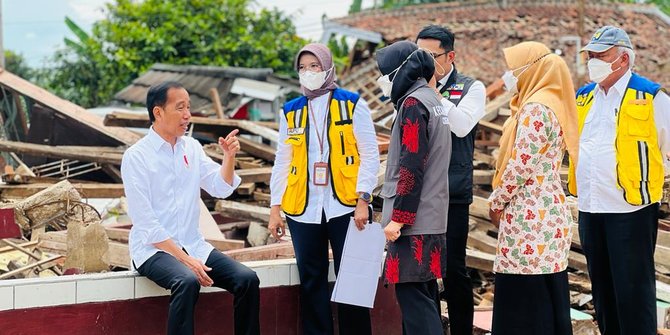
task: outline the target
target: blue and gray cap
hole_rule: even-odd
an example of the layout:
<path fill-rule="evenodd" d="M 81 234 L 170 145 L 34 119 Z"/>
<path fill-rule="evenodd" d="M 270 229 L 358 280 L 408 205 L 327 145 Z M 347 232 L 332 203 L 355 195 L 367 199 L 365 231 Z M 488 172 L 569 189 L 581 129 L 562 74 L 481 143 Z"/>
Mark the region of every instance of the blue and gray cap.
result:
<path fill-rule="evenodd" d="M 632 45 L 627 33 L 621 28 L 610 26 L 604 26 L 596 31 L 587 45 L 581 49 L 582 52 L 586 51 L 597 52 L 603 52 L 608 50 L 614 46 L 620 46 L 633 49 Z"/>

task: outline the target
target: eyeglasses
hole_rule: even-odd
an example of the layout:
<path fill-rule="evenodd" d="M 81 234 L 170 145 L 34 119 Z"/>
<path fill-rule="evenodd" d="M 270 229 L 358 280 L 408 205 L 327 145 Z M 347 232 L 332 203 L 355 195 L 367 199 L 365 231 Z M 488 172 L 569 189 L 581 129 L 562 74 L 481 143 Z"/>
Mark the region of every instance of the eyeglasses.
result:
<path fill-rule="evenodd" d="M 432 57 L 435 59 L 439 57 L 448 53 L 450 51 L 446 51 L 442 53 L 433 53 L 431 52 Z"/>
<path fill-rule="evenodd" d="M 300 64 L 298 70 L 299 73 L 303 73 L 306 71 L 316 72 L 320 72 L 322 69 L 321 65 L 318 63 L 314 62 L 308 65 Z"/>

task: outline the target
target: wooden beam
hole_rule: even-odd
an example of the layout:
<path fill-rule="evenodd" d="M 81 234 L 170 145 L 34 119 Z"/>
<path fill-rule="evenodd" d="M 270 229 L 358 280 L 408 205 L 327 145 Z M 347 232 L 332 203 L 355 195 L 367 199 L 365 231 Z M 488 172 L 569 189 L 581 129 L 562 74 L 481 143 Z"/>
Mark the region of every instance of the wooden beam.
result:
<path fill-rule="evenodd" d="M 213 245 L 217 250 L 224 251 L 244 248 L 245 242 L 241 240 L 228 239 L 224 237 L 212 237 L 204 239 L 209 243 Z M 109 239 L 120 242 L 126 243 L 128 242 L 130 229 L 125 228 L 111 227 L 105 227 L 105 230 Z"/>
<path fill-rule="evenodd" d="M 254 191 L 253 194 L 253 196 L 254 200 L 259 201 L 270 202 L 271 200 L 271 195 L 269 194 L 258 191 Z"/>
<path fill-rule="evenodd" d="M 12 91 L 15 103 L 17 114 L 18 114 L 21 126 L 21 130 L 23 133 L 21 139 L 25 139 L 27 137 L 28 133 L 28 127 L 26 111 L 24 110 L 20 95 L 15 91 Z"/>
<path fill-rule="evenodd" d="M 502 134 L 503 128 L 502 126 L 495 123 L 483 120 L 479 120 L 479 125 L 485 129 L 497 134 Z"/>
<path fill-rule="evenodd" d="M 60 159 L 69 159 L 90 162 L 96 162 L 104 164 L 109 164 L 120 165 L 124 150 L 111 147 L 70 146 L 54 146 L 12 141 L 0 140 L 0 151 L 27 154 L 37 156 L 41 156 Z"/>
<path fill-rule="evenodd" d="M 213 245 L 217 250 L 222 251 L 234 250 L 239 249 L 243 249 L 245 246 L 245 241 L 241 240 L 230 239 L 222 238 L 216 239 L 206 239 L 206 241 Z"/>
<path fill-rule="evenodd" d="M 0 275 L 0 279 L 5 279 L 22 273 L 35 267 L 37 267 L 57 260 L 63 257 L 62 255 L 57 255 L 39 261 L 35 263 L 30 264 L 15 270 L 4 273 Z"/>
<path fill-rule="evenodd" d="M 466 266 L 472 268 L 484 271 L 491 272 L 493 271 L 493 264 L 495 259 L 495 255 L 480 251 L 470 249 L 466 249 Z"/>
<path fill-rule="evenodd" d="M 493 177 L 493 176 L 495 172 L 494 170 L 473 170 L 473 183 L 476 185 L 491 185 Z"/>
<path fill-rule="evenodd" d="M 238 261 L 247 261 L 268 260 L 284 258 L 291 258 L 295 256 L 292 242 L 282 242 L 267 245 L 234 250 L 223 252 L 228 256 Z"/>
<path fill-rule="evenodd" d="M 131 145 L 141 138 L 141 136 L 129 130 L 121 128 L 108 127 L 103 124 L 103 119 L 87 111 L 83 108 L 69 101 L 62 99 L 43 89 L 7 71 L 0 69 L 0 85 L 6 86 L 19 93 L 71 119 L 97 131 L 102 134 L 111 138 L 119 142 L 119 144 Z"/>
<path fill-rule="evenodd" d="M 224 119 L 224 114 L 219 94 L 216 88 L 211 88 L 209 92 L 210 93 L 210 97 L 212 100 L 212 104 L 218 118 L 220 119 Z"/>
<path fill-rule="evenodd" d="M 111 184 L 89 183 L 84 183 L 78 184 L 74 183 L 73 186 L 81 194 L 82 198 L 118 198 L 124 196 L 123 184 Z M 34 184 L 12 185 L 0 185 L 0 197 L 5 198 L 25 198 L 35 194 L 53 185 L 54 184 L 42 183 L 38 183 Z"/>
<path fill-rule="evenodd" d="M 19 244 L 18 245 L 23 248 L 30 248 L 34 246 L 39 242 L 37 241 L 29 241 L 31 242 L 27 242 Z M 15 249 L 16 248 L 9 246 L 5 246 L 7 247 L 0 247 L 0 253 L 8 252 L 10 251 L 14 251 Z"/>
<path fill-rule="evenodd" d="M 235 170 L 235 173 L 242 179 L 242 183 L 251 183 L 251 182 L 255 183 L 264 182 L 269 184 L 272 171 L 272 167 L 265 167 L 267 168 L 262 168 Z"/>
<path fill-rule="evenodd" d="M 237 136 L 239 141 L 241 150 L 247 153 L 252 156 L 266 160 L 270 162 L 274 162 L 276 150 L 270 146 L 257 142 L 241 136 Z"/>
<path fill-rule="evenodd" d="M 261 123 L 244 120 L 226 119 L 217 119 L 205 117 L 197 117 L 193 116 L 189 121 L 195 125 L 198 131 L 209 132 L 221 135 L 225 135 L 237 127 L 241 133 L 258 135 L 271 141 L 276 143 L 280 134 L 274 129 L 265 126 Z M 117 112 L 113 112 L 105 116 L 104 124 L 108 126 L 147 128 L 150 126 L 149 118 L 147 114 L 141 114 Z"/>
<path fill-rule="evenodd" d="M 266 223 L 269 221 L 270 213 L 270 208 L 246 204 L 234 201 L 224 200 L 220 200 L 216 202 L 215 210 L 225 216 L 243 220 L 258 221 Z"/>
<path fill-rule="evenodd" d="M 489 221 L 490 221 L 489 212 L 489 204 L 487 199 L 476 195 L 473 195 L 473 202 L 470 207 L 470 215 L 476 217 Z"/>
<path fill-rule="evenodd" d="M 240 184 L 236 190 L 237 193 L 241 195 L 250 195 L 254 192 L 256 183 L 242 183 L 244 184 Z"/>

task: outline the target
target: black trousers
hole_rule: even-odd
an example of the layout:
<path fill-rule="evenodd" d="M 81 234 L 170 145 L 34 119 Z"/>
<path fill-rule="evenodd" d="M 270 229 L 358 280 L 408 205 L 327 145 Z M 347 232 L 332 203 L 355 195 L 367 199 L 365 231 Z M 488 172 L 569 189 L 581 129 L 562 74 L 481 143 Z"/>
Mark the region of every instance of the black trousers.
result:
<path fill-rule="evenodd" d="M 335 275 L 338 273 L 348 226 L 353 212 L 327 221 L 323 213 L 321 224 L 309 224 L 297 222 L 287 217 L 287 221 L 290 231 L 295 252 L 300 279 L 301 311 L 303 330 L 304 335 L 326 335 L 334 333 L 328 281 L 329 258 L 328 247 L 329 241 L 333 252 Z M 368 308 L 338 303 L 337 308 L 339 334 L 345 335 L 372 334 L 369 310 Z"/>
<path fill-rule="evenodd" d="M 399 283 L 395 284 L 395 291 L 402 315 L 402 326 L 404 335 L 444 335 L 441 319 L 439 292 L 436 278 L 427 282 L 415 282 Z"/>
<path fill-rule="evenodd" d="M 558 273 L 541 275 L 495 274 L 495 290 L 493 312 L 492 335 L 572 335 L 572 329 L 570 313 L 569 289 L 567 271 L 563 271 Z"/>
<path fill-rule="evenodd" d="M 592 284 L 592 290 L 599 329 L 603 335 L 633 334 L 637 335 L 656 334 L 657 322 L 654 256 L 658 225 L 658 203 L 630 213 L 593 213 L 579 212 L 579 233 L 582 247 L 584 251 Z"/>
<path fill-rule="evenodd" d="M 183 335 L 194 334 L 194 309 L 199 296 L 200 285 L 194 273 L 170 254 L 163 252 L 158 252 L 150 258 L 137 269 L 140 274 L 147 277 L 162 287 L 171 290 L 170 303 L 168 317 L 168 335 Z M 234 294 L 234 321 L 235 335 L 260 335 L 259 318 L 259 306 L 260 302 L 259 285 L 259 279 L 254 271 L 216 250 L 212 250 L 205 264 L 212 269 L 208 274 L 214 282 L 213 286 L 220 287 Z"/>
<path fill-rule="evenodd" d="M 449 318 L 449 327 L 451 335 L 471 335 L 473 331 L 473 317 L 474 309 L 472 285 L 466 266 L 466 247 L 469 229 L 469 204 L 458 204 L 450 203 L 448 213 L 448 226 L 446 234 L 447 248 L 447 253 L 446 274 L 443 279 L 444 289 L 442 296 L 447 302 Z"/>

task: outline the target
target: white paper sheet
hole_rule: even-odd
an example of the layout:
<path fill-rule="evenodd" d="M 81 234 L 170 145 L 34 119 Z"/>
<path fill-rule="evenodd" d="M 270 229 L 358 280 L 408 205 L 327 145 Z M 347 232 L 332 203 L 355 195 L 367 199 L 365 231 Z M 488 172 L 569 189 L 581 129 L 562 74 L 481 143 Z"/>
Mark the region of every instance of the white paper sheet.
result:
<path fill-rule="evenodd" d="M 373 308 L 377 288 L 382 269 L 383 255 L 385 243 L 385 236 L 382 228 L 379 223 L 366 224 L 364 231 L 358 231 L 352 218 L 349 224 L 339 271 L 331 298 L 333 302 L 343 303 L 365 307 Z"/>

